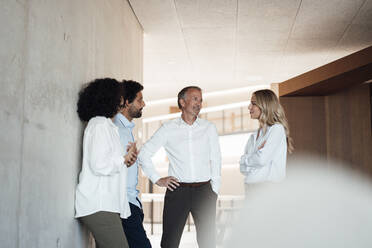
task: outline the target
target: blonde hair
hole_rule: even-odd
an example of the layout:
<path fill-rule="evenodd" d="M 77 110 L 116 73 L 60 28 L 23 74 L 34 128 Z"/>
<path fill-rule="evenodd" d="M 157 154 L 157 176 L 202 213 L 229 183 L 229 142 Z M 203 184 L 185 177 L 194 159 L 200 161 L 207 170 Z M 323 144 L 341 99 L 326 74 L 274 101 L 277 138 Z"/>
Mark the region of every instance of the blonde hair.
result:
<path fill-rule="evenodd" d="M 282 124 L 285 130 L 287 143 L 287 151 L 291 154 L 294 148 L 292 139 L 290 136 L 289 126 L 285 114 L 284 110 L 280 104 L 278 99 L 274 92 L 268 89 L 263 90 L 259 90 L 254 92 L 253 94 L 256 98 L 256 105 L 260 108 L 261 112 L 259 119 L 260 129 L 261 127 L 266 134 L 267 126 L 271 126 L 277 123 Z"/>

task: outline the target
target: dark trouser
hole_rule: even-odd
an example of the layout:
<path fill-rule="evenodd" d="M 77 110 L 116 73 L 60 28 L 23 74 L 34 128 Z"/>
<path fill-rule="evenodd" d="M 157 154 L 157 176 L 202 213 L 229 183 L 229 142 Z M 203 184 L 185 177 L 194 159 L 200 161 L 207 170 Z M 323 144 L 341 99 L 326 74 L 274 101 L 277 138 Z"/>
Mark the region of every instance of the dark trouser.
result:
<path fill-rule="evenodd" d="M 97 248 L 127 248 L 129 247 L 122 227 L 119 214 L 117 213 L 108 212 L 104 211 L 102 211 L 86 216 L 79 218 L 83 223 L 92 233 L 95 239 Z"/>
<path fill-rule="evenodd" d="M 122 219 L 122 223 L 124 230 L 126 236 L 128 241 L 129 245 L 130 248 L 151 248 L 151 245 L 149 240 L 146 235 L 146 232 L 143 226 L 143 222 L 144 216 L 142 209 L 131 203 L 129 203 L 130 207 L 131 213 L 130 217 L 127 219 Z"/>
<path fill-rule="evenodd" d="M 197 241 L 199 248 L 216 248 L 215 236 L 216 230 L 215 226 L 216 210 L 216 205 L 217 195 L 212 190 L 210 183 L 208 183 L 203 185 L 195 187 L 185 186 L 186 187 L 181 186 L 173 191 L 167 190 L 165 196 L 163 214 L 163 233 L 161 243 L 161 248 L 176 248 L 178 247 L 188 215 L 191 212 L 196 227 Z"/>

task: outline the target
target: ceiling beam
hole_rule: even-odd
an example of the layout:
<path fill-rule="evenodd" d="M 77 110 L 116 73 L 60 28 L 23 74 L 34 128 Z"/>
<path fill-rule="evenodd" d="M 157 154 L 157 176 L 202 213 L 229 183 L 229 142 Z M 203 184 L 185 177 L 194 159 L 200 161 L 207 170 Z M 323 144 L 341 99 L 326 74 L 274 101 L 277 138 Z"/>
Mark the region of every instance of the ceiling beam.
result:
<path fill-rule="evenodd" d="M 285 81 L 279 84 L 279 96 L 314 96 L 327 95 L 352 86 L 357 85 L 372 79 L 372 46 L 371 46 L 364 49 L 325 65 Z"/>

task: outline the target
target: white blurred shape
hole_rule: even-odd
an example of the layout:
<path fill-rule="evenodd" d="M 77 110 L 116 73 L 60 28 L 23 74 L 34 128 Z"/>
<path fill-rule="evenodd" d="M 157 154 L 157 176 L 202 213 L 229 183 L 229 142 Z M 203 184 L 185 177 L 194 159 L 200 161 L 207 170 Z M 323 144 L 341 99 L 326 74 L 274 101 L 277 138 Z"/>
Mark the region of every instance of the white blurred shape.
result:
<path fill-rule="evenodd" d="M 342 247 L 359 248 L 372 248 L 372 188 L 371 179 L 363 176 L 345 166 L 337 165 L 331 165 L 327 162 L 307 158 L 294 161 L 288 165 L 288 172 L 287 179 L 279 184 L 254 185 L 249 193 L 244 207 L 228 238 L 223 247 L 243 247 L 266 248 L 280 247 L 291 248 L 338 248 Z"/>

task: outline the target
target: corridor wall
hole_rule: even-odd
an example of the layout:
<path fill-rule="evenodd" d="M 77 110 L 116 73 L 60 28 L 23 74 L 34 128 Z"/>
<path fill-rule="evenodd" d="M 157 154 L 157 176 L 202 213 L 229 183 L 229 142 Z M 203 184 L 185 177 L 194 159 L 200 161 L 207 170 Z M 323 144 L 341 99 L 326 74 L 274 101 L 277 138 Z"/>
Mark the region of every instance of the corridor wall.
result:
<path fill-rule="evenodd" d="M 294 155 L 307 154 L 315 158 L 321 158 L 348 165 L 372 177 L 372 86 L 371 82 L 372 76 L 372 46 L 358 52 L 279 84 L 280 101 L 285 109 L 295 144 L 295 151 Z"/>
<path fill-rule="evenodd" d="M 292 136 L 295 142 L 295 154 L 307 154 L 315 158 L 321 158 L 348 164 L 357 169 L 372 176 L 372 156 L 371 115 L 370 92 L 371 84 L 364 84 L 333 94 L 325 96 L 281 97 L 280 100 L 286 112 L 290 126 Z"/>
<path fill-rule="evenodd" d="M 16 247 L 38 248 L 47 247 L 87 247 L 87 233 L 74 218 L 74 194 L 78 174 L 81 168 L 81 149 L 83 126 L 76 113 L 77 96 L 82 84 L 99 77 L 108 77 L 132 79 L 142 81 L 143 30 L 127 1 L 123 0 L 84 0 L 80 1 L 68 0 L 33 1 L 20 0 L 16 1 L 2 1 L 0 11 L 0 64 L 1 85 L 0 96 L 0 200 L 0 246 L 9 248 Z"/>

